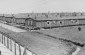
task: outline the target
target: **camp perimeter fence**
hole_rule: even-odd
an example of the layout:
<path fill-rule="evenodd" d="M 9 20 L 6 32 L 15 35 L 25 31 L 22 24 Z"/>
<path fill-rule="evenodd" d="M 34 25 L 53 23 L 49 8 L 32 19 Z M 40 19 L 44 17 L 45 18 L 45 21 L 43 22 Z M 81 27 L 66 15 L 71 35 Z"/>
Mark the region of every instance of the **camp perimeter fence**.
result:
<path fill-rule="evenodd" d="M 5 46 L 11 51 L 15 54 L 13 55 L 38 55 L 36 54 L 35 53 L 31 51 L 27 48 L 21 45 L 11 38 L 6 34 L 2 32 L 0 32 L 0 42 Z"/>

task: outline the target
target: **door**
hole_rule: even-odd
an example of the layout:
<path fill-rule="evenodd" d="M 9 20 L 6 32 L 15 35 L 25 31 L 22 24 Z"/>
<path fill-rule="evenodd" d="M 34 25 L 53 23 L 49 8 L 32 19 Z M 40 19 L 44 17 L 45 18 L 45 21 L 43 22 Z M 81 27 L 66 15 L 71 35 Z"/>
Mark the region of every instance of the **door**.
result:
<path fill-rule="evenodd" d="M 33 25 L 33 21 L 29 19 L 28 22 L 28 26 L 32 26 Z"/>

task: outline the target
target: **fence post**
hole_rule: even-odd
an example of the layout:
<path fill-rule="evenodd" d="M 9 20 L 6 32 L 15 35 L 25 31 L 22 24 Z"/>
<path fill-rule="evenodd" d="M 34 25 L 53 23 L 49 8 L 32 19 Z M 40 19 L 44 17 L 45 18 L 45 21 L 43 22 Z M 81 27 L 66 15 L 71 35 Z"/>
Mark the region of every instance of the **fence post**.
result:
<path fill-rule="evenodd" d="M 7 36 L 7 48 L 9 48 L 9 41 Z"/>
<path fill-rule="evenodd" d="M 5 35 L 4 37 L 4 46 L 5 44 Z"/>
<path fill-rule="evenodd" d="M 19 44 L 19 55 L 21 55 L 21 49 Z"/>
<path fill-rule="evenodd" d="M 1 41 L 2 38 L 2 34 L 0 32 L 0 43 L 2 40 Z"/>
<path fill-rule="evenodd" d="M 3 43 L 3 33 L 2 35 L 2 45 Z"/>
<path fill-rule="evenodd" d="M 7 35 L 5 38 L 5 45 L 7 48 Z"/>
<path fill-rule="evenodd" d="M 12 43 L 10 38 L 10 49 L 12 52 Z"/>
<path fill-rule="evenodd" d="M 15 55 L 16 55 L 16 41 L 14 44 L 15 51 Z"/>

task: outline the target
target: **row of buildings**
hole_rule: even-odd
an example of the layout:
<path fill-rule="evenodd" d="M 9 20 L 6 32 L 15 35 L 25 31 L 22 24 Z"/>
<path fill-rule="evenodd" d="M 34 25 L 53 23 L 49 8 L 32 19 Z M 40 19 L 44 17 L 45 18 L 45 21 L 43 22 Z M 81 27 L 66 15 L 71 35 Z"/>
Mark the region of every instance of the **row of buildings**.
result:
<path fill-rule="evenodd" d="M 78 25 L 78 24 L 85 24 L 85 15 L 84 14 L 83 15 L 79 15 L 80 13 L 78 14 L 76 13 L 75 14 L 77 14 L 77 16 L 69 16 L 69 17 L 66 16 L 66 17 L 64 16 L 63 17 L 49 17 L 49 18 L 48 17 L 44 17 L 40 15 L 41 13 L 34 13 L 34 14 L 32 14 L 30 13 L 30 15 L 29 14 L 0 14 L 0 20 L 6 21 L 7 23 L 14 23 L 14 24 L 18 24 L 22 26 L 25 26 L 26 28 L 50 28 L 50 27 L 57 27 L 57 26 Z M 42 13 L 44 15 L 48 13 Z M 56 13 L 49 13 L 52 14 L 52 15 Z M 61 13 L 65 15 L 64 13 Z M 68 15 L 71 14 L 70 13 Z M 39 14 L 38 16 L 37 14 Z M 50 14 L 49 16 L 51 16 Z M 67 13 L 66 13 L 67 14 Z M 73 13 L 74 14 L 74 13 Z M 81 13 L 82 14 L 82 13 Z"/>
<path fill-rule="evenodd" d="M 71 13 L 72 12 L 62 12 L 60 13 L 18 13 L 20 14 L 27 15 L 31 17 L 37 17 L 50 18 L 55 18 L 60 17 L 64 17 L 77 16 L 85 16 L 85 15 L 84 11 L 83 13 L 79 12 L 75 12 Z"/>

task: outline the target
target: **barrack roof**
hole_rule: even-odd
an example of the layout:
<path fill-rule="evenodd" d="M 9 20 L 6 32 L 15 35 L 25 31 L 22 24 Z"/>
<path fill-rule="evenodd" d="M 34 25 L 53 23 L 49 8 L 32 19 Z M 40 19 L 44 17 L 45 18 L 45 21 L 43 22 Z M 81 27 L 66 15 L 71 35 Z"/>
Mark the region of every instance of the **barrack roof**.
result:
<path fill-rule="evenodd" d="M 16 18 L 31 18 L 29 16 L 25 14 L 26 15 L 22 14 L 14 14 L 13 16 Z"/>
<path fill-rule="evenodd" d="M 69 19 L 85 19 L 85 16 L 72 16 L 68 17 L 60 17 L 48 18 L 38 17 L 37 16 L 35 20 L 58 20 Z"/>
<path fill-rule="evenodd" d="M 9 18 L 13 17 L 13 14 L 4 14 L 4 17 L 8 17 Z"/>

